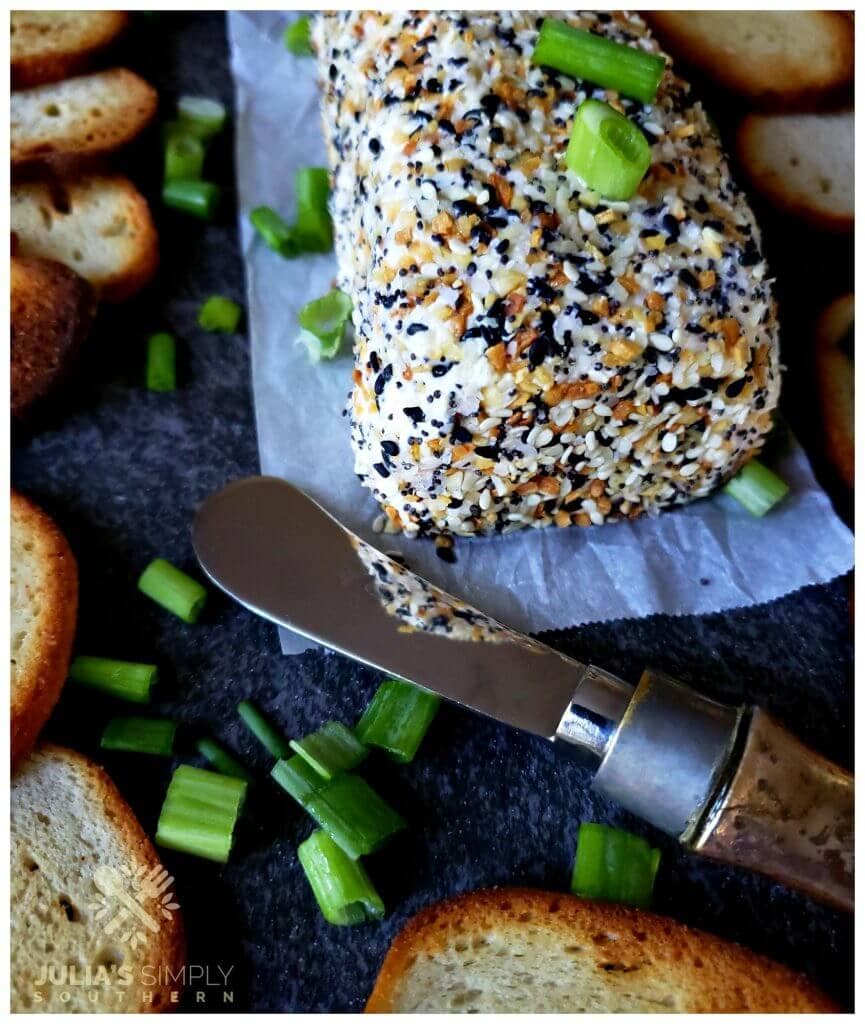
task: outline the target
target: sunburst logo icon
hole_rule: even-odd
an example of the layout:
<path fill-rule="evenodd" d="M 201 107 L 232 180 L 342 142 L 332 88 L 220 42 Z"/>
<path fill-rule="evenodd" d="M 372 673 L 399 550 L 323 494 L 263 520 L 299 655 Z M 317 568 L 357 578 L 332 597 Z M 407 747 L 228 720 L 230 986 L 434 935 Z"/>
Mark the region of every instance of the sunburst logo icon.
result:
<path fill-rule="evenodd" d="M 175 880 L 160 864 L 150 867 L 143 865 L 134 868 L 124 865 L 119 870 L 109 866 L 99 866 L 94 873 L 93 880 L 97 892 L 90 906 L 96 921 L 104 922 L 104 935 L 116 937 L 118 941 L 130 943 L 133 949 L 147 941 L 147 932 L 158 933 L 163 920 L 170 920 L 179 906 L 171 889 Z"/>

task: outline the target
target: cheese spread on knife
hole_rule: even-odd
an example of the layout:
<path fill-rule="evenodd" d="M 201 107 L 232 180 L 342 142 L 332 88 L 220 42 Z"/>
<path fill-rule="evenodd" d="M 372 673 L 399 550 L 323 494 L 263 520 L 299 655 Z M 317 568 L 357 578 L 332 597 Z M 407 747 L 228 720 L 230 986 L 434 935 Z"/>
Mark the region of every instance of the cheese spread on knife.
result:
<path fill-rule="evenodd" d="M 703 110 L 668 66 L 653 104 L 647 105 L 531 63 L 542 19 L 538 12 L 341 12 L 318 16 L 313 31 L 323 93 L 323 117 L 333 178 L 332 205 L 340 288 L 354 300 L 355 370 L 349 410 L 356 471 L 381 505 L 391 527 L 414 535 L 499 533 L 523 527 L 583 525 L 650 513 L 707 495 L 733 474 L 764 441 L 778 397 L 780 371 L 775 310 L 757 226 Z M 628 202 L 607 202 L 566 167 L 564 158 L 575 111 L 587 97 L 605 101 L 638 125 L 651 145 L 652 164 L 636 195 Z M 660 51 L 639 16 L 626 13 L 557 13 L 570 24 L 652 52 Z"/>

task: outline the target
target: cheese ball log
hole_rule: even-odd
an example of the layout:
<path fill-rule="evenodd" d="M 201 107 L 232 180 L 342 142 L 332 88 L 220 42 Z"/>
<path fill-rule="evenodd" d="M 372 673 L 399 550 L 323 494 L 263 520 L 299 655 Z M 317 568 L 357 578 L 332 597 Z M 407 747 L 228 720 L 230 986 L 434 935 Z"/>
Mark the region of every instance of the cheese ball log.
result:
<path fill-rule="evenodd" d="M 530 63 L 542 18 L 534 12 L 342 12 L 320 16 L 313 29 L 323 93 L 323 117 L 333 175 L 332 207 L 340 287 L 354 299 L 355 364 L 350 413 L 356 472 L 383 507 L 392 528 L 412 534 L 477 534 L 546 526 L 587 525 L 650 513 L 710 494 L 762 444 L 779 391 L 777 324 L 758 228 L 703 111 L 668 66 L 655 103 L 648 106 Z M 628 203 L 606 202 L 563 163 L 574 111 L 588 96 L 608 101 L 641 127 L 652 146 L 652 166 L 637 195 Z M 651 52 L 659 51 L 641 19 L 631 13 L 567 15 L 568 22 Z"/>

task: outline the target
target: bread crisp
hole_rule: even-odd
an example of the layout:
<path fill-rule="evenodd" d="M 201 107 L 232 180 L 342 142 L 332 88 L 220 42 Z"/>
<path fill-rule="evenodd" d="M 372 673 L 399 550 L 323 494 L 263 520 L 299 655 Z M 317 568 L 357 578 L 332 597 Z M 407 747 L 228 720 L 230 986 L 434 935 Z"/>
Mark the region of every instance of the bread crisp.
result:
<path fill-rule="evenodd" d="M 13 168 L 36 163 L 51 163 L 65 159 L 91 157 L 114 151 L 135 138 L 147 125 L 157 110 L 157 93 L 148 83 L 127 69 L 116 68 L 12 93 L 11 102 L 11 156 Z"/>
<path fill-rule="evenodd" d="M 854 295 L 850 294 L 838 298 L 825 309 L 817 323 L 816 348 L 817 373 L 828 456 L 842 480 L 852 489 L 854 483 L 855 465 L 854 416 L 854 385 L 855 367 L 852 334 L 854 326 Z"/>
<path fill-rule="evenodd" d="M 809 108 L 829 98 L 852 83 L 854 62 L 854 35 L 852 19 L 842 12 L 797 10 L 755 11 L 664 11 L 645 12 L 647 19 L 665 47 L 677 58 L 697 68 L 723 87 L 733 90 L 759 106 L 776 109 Z"/>
<path fill-rule="evenodd" d="M 78 594 L 77 565 L 66 539 L 51 519 L 28 499 L 13 491 L 11 497 L 11 583 L 10 588 L 11 628 L 11 751 L 13 763 L 29 751 L 57 701 L 67 674 L 75 630 Z"/>
<path fill-rule="evenodd" d="M 365 1011 L 370 1012 L 558 1012 L 562 1013 L 715 1012 L 794 1012 L 838 1010 L 830 1000 L 799 975 L 744 948 L 653 914 L 617 905 L 583 900 L 569 895 L 518 888 L 500 888 L 466 893 L 425 909 L 408 923 L 389 949 Z"/>
<path fill-rule="evenodd" d="M 16 257 L 11 260 L 11 409 L 13 416 L 20 417 L 37 401 L 51 391 L 64 374 L 81 343 L 88 334 L 95 310 L 94 290 L 82 277 L 60 263 L 36 258 Z"/>
<path fill-rule="evenodd" d="M 121 11 L 53 11 L 15 10 L 11 12 L 10 33 L 12 88 L 19 89 L 66 78 L 85 69 L 96 55 L 116 38 L 128 24 L 129 13 Z"/>
<path fill-rule="evenodd" d="M 10 220 L 17 254 L 54 260 L 65 264 L 90 282 L 102 299 L 111 302 L 122 301 L 141 288 L 152 276 L 158 264 L 158 238 L 146 200 L 127 178 L 116 175 L 94 174 L 56 182 L 33 182 L 17 184 L 12 188 Z"/>
<path fill-rule="evenodd" d="M 179 997 L 177 978 L 186 953 L 181 913 L 173 897 L 171 881 L 133 813 L 106 773 L 86 757 L 63 747 L 42 744 L 13 772 L 11 790 L 11 979 L 13 1012 L 157 1012 L 174 1008 Z M 128 913 L 120 890 L 143 911 L 144 917 Z"/>

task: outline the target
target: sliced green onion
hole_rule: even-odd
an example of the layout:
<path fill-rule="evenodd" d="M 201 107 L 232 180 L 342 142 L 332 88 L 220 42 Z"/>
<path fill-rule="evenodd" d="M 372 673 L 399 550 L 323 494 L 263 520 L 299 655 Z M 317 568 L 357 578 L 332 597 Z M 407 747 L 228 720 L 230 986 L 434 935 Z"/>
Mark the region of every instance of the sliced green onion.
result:
<path fill-rule="evenodd" d="M 69 679 L 73 682 L 93 688 L 114 697 L 137 703 L 149 703 L 151 691 L 158 678 L 158 671 L 156 665 L 129 662 L 89 656 L 76 656 L 69 667 Z"/>
<path fill-rule="evenodd" d="M 759 517 L 763 516 L 787 495 L 790 487 L 779 476 L 755 459 L 750 459 L 724 487 L 724 492 L 738 501 L 753 515 Z"/>
<path fill-rule="evenodd" d="M 577 110 L 566 155 L 566 163 L 569 169 L 580 175 L 591 189 L 597 190 L 608 200 L 628 200 L 634 195 L 651 162 L 651 150 L 645 137 L 638 127 L 609 105 L 597 100 L 586 100 Z"/>
<path fill-rule="evenodd" d="M 298 252 L 329 252 L 333 245 L 333 237 L 332 224 L 327 205 L 330 193 L 329 176 L 326 168 L 308 167 L 297 171 L 295 178 L 297 217 L 293 230 Z"/>
<path fill-rule="evenodd" d="M 234 333 L 239 323 L 242 312 L 240 305 L 227 297 L 215 295 L 209 298 L 202 306 L 198 314 L 198 323 L 203 329 L 213 331 L 228 333 Z"/>
<path fill-rule="evenodd" d="M 185 180 L 194 181 L 200 179 L 202 173 L 205 153 L 204 145 L 200 139 L 190 134 L 184 134 L 172 132 L 166 140 L 165 145 L 165 158 L 164 173 L 165 181 Z"/>
<path fill-rule="evenodd" d="M 291 751 L 291 747 L 286 739 L 256 706 L 250 700 L 244 700 L 238 704 L 237 710 L 247 727 L 269 752 L 273 757 L 278 759 L 288 757 Z"/>
<path fill-rule="evenodd" d="M 402 763 L 408 763 L 413 759 L 423 739 L 439 708 L 440 697 L 403 680 L 389 679 L 381 684 L 357 725 L 355 733 L 362 743 L 384 749 L 391 757 Z"/>
<path fill-rule="evenodd" d="M 384 904 L 362 865 L 351 859 L 322 830 L 314 831 L 298 848 L 298 857 L 323 915 L 328 922 L 335 925 L 351 925 L 382 918 L 385 912 Z"/>
<path fill-rule="evenodd" d="M 252 780 L 252 774 L 220 744 L 211 738 L 202 738 L 196 743 L 196 748 L 201 755 L 206 758 L 219 773 L 248 781 Z"/>
<path fill-rule="evenodd" d="M 587 31 L 573 28 L 561 20 L 545 18 L 532 57 L 533 64 L 548 66 L 577 80 L 581 79 L 621 93 L 647 104 L 653 102 L 665 68 L 665 61 L 662 56 L 648 53 L 639 48 L 623 44 Z"/>
<path fill-rule="evenodd" d="M 652 848 L 643 838 L 603 824 L 583 823 L 580 827 L 571 887 L 574 894 L 589 898 L 629 904 L 638 907 L 647 907 L 650 903 L 656 874 L 660 858 L 660 851 Z"/>
<path fill-rule="evenodd" d="M 228 860 L 233 840 L 233 832 L 245 798 L 247 783 L 243 780 L 189 766 L 184 764 L 175 771 L 168 789 L 157 826 L 156 841 L 159 845 L 223 863 Z"/>
<path fill-rule="evenodd" d="M 168 181 L 163 185 L 162 198 L 166 206 L 191 214 L 203 220 L 211 220 L 218 205 L 220 197 L 220 188 L 212 182 L 182 179 Z"/>
<path fill-rule="evenodd" d="M 301 310 L 298 318 L 301 329 L 299 340 L 307 349 L 314 360 L 333 358 L 338 352 L 342 342 L 346 325 L 351 317 L 352 309 L 351 299 L 339 289 L 334 289 L 325 295 L 305 305 Z"/>
<path fill-rule="evenodd" d="M 406 827 L 404 819 L 379 796 L 361 776 L 345 774 L 338 777 L 307 799 L 305 808 L 321 828 L 353 859 L 374 852 L 396 832 Z"/>
<path fill-rule="evenodd" d="M 101 738 L 101 748 L 106 749 L 169 756 L 173 753 L 177 724 L 167 719 L 156 719 L 140 717 L 116 717 L 109 722 Z"/>
<path fill-rule="evenodd" d="M 201 584 L 164 559 L 157 558 L 145 569 L 138 581 L 138 589 L 164 608 L 188 623 L 195 623 L 199 617 L 207 598 L 207 592 Z"/>
<path fill-rule="evenodd" d="M 271 777 L 305 809 L 309 799 L 327 785 L 326 780 L 299 753 L 290 757 L 278 760 L 271 770 Z"/>
<path fill-rule="evenodd" d="M 297 246 L 293 229 L 275 210 L 267 206 L 261 206 L 252 210 L 249 216 L 250 223 L 263 240 L 271 249 L 284 256 L 292 256 L 297 254 Z"/>
<path fill-rule="evenodd" d="M 225 106 L 220 102 L 206 97 L 182 96 L 178 102 L 178 112 L 181 123 L 189 127 L 191 131 L 203 138 L 207 138 L 216 134 L 223 128 L 227 116 Z"/>
<path fill-rule="evenodd" d="M 176 345 L 174 337 L 170 334 L 165 332 L 160 332 L 152 335 L 148 338 L 146 375 L 146 385 L 149 390 L 159 392 L 169 392 L 176 389 Z"/>
<path fill-rule="evenodd" d="M 340 774 L 353 769 L 364 760 L 368 752 L 352 731 L 342 723 L 335 721 L 328 721 L 317 731 L 297 740 L 290 740 L 290 747 L 325 779 L 329 780 Z"/>
<path fill-rule="evenodd" d="M 288 24 L 284 33 L 284 43 L 289 52 L 297 56 L 310 56 L 314 54 L 311 42 L 311 20 L 309 16 L 304 16 Z"/>

